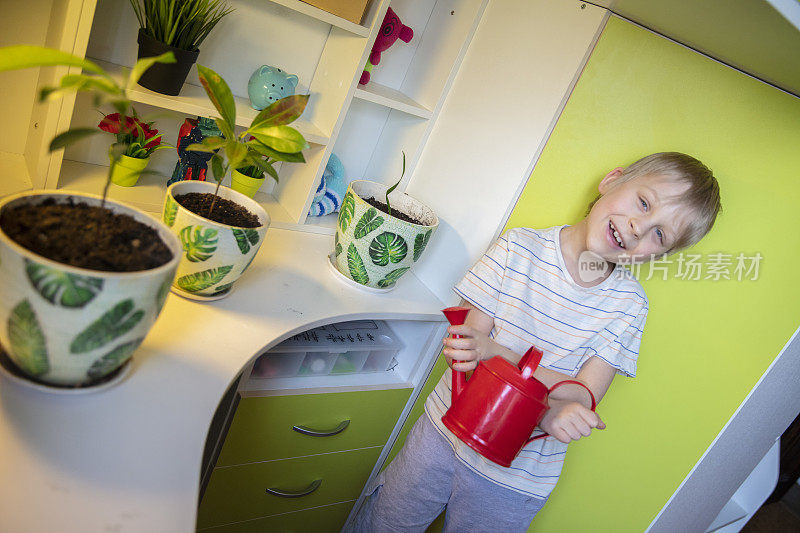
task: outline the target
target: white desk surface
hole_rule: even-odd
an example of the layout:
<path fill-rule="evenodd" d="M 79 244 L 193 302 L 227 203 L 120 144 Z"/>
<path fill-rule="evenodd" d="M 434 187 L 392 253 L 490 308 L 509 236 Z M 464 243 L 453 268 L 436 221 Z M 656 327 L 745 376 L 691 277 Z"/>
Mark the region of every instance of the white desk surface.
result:
<path fill-rule="evenodd" d="M 210 421 L 224 392 L 243 367 L 259 352 L 300 331 L 334 321 L 365 318 L 442 321 L 442 304 L 413 274 L 407 274 L 390 293 L 374 295 L 347 286 L 329 271 L 325 262 L 333 240 L 332 236 L 270 228 L 256 259 L 227 298 L 211 303 L 196 303 L 171 294 L 157 322 L 133 358 L 132 370 L 125 380 L 110 389 L 89 394 L 66 396 L 34 390 L 3 377 L 0 381 L 0 533 L 111 532 L 181 533 L 194 532 L 202 455 Z"/>

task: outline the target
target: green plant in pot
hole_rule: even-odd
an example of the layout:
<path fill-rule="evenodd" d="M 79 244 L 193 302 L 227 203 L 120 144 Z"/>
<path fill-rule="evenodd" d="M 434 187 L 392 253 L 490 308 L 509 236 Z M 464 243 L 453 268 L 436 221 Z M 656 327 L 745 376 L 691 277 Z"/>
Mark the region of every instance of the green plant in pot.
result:
<path fill-rule="evenodd" d="M 181 248 L 178 239 L 162 224 L 138 209 L 106 199 L 110 177 L 121 155 L 129 148 L 122 142 L 112 145 L 108 176 L 102 196 L 64 191 L 39 191 L 16 194 L 0 200 L 0 343 L 11 365 L 6 369 L 51 386 L 93 386 L 107 379 L 129 359 L 148 333 L 163 306 L 177 268 Z M 168 58 L 151 58 L 138 63 L 120 84 L 92 62 L 52 49 L 29 46 L 0 47 L 0 71 L 23 68 L 62 65 L 81 67 L 84 73 L 63 76 L 58 87 L 42 89 L 42 99 L 57 98 L 70 91 L 88 91 L 99 105 L 111 105 L 125 118 L 131 107 L 125 91 L 151 63 Z M 50 144 L 50 150 L 59 149 L 77 140 L 101 132 L 96 128 L 78 128 L 57 135 Z"/>
<path fill-rule="evenodd" d="M 153 122 L 146 122 L 139 118 L 133 106 L 130 106 L 131 115 L 125 116 L 119 112 L 105 115 L 98 125 L 99 129 L 114 134 L 116 138 L 115 146 L 125 146 L 124 152 L 118 155 L 118 159 L 115 163 L 113 152 L 109 155 L 112 166 L 110 181 L 114 184 L 127 187 L 134 186 L 149 162 L 151 154 L 158 150 L 175 147 L 161 142 L 162 135 L 153 126 Z"/>
<path fill-rule="evenodd" d="M 179 181 L 168 188 L 163 211 L 163 220 L 181 240 L 183 252 L 173 290 L 176 294 L 196 300 L 215 300 L 228 295 L 234 283 L 250 265 L 262 243 L 270 222 L 269 216 L 262 206 L 247 195 L 220 185 L 229 170 L 251 166 L 271 175 L 275 172 L 267 158 L 282 161 L 304 161 L 301 151 L 308 146 L 302 135 L 288 125 L 301 115 L 308 101 L 308 95 L 296 95 L 279 100 L 260 112 L 240 135 L 235 134 L 235 106 L 233 96 L 226 82 L 211 69 L 198 65 L 200 80 L 208 96 L 221 116 L 215 120 L 223 136 L 204 138 L 202 144 L 189 145 L 185 150 L 213 152 L 210 164 L 216 184 L 197 181 Z"/>
<path fill-rule="evenodd" d="M 391 187 L 367 180 L 355 180 L 350 183 L 340 209 L 334 244 L 334 262 L 339 272 L 356 283 L 375 290 L 391 290 L 400 278 L 420 259 L 439 223 L 437 215 L 428 206 L 406 194 L 395 191 L 405 172 L 405 154 L 403 154 L 403 171 L 399 180 Z"/>
<path fill-rule="evenodd" d="M 139 45 L 138 58 L 157 56 L 167 52 L 172 52 L 177 60 L 174 64 L 157 64 L 148 69 L 138 82 L 142 86 L 159 93 L 169 95 L 178 95 L 192 66 L 196 61 L 199 54 L 199 46 L 221 19 L 233 11 L 225 5 L 224 0 L 130 0 L 140 25 L 137 41 Z"/>

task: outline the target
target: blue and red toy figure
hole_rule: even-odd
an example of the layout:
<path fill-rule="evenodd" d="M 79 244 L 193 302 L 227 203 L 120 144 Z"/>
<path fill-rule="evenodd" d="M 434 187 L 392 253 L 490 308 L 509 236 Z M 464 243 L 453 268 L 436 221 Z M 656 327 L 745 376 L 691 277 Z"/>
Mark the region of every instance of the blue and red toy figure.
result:
<path fill-rule="evenodd" d="M 214 154 L 206 152 L 187 151 L 186 147 L 192 144 L 201 143 L 204 138 L 217 136 L 221 137 L 222 133 L 217 127 L 213 119 L 205 117 L 199 117 L 195 119 L 186 119 L 179 131 L 177 146 L 177 151 L 179 158 L 171 177 L 168 181 L 168 185 L 183 180 L 192 180 L 205 181 L 209 161 Z"/>

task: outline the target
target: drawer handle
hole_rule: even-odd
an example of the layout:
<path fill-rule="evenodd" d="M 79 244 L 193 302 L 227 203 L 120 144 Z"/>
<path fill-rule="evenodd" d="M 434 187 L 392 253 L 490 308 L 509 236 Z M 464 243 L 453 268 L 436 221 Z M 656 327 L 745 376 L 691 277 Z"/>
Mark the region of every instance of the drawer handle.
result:
<path fill-rule="evenodd" d="M 275 488 L 267 488 L 266 491 L 268 493 L 276 496 L 288 498 L 293 498 L 305 496 L 310 494 L 320 487 L 322 480 L 318 479 L 314 481 L 307 487 L 298 491 L 287 491 Z"/>
<path fill-rule="evenodd" d="M 306 426 L 296 425 L 292 427 L 293 430 L 305 435 L 317 437 L 326 437 L 335 435 L 341 433 L 349 426 L 350 420 L 343 420 L 337 427 L 330 430 L 318 430 L 307 427 Z"/>

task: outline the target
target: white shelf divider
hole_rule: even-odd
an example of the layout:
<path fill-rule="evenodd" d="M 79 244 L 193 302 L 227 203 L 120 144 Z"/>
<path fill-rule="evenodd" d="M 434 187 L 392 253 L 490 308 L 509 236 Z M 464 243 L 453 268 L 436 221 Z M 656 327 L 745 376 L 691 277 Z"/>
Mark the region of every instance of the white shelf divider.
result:
<path fill-rule="evenodd" d="M 306 3 L 299 0 L 268 0 L 271 2 L 308 16 L 335 26 L 362 37 L 367 37 L 371 27 L 357 24 Z M 365 20 L 369 17 L 365 15 Z"/>
<path fill-rule="evenodd" d="M 202 87 L 185 83 L 179 96 L 172 96 L 160 94 L 138 85 L 134 86 L 128 94 L 132 101 L 191 115 L 206 116 L 219 116 L 218 112 L 209 99 Z M 324 133 L 314 124 L 301 117 L 292 123 L 292 127 L 296 128 L 309 143 L 325 145 L 329 142 L 330 137 Z M 234 96 L 236 107 L 236 125 L 247 127 L 259 112 L 250 107 L 248 99 Z M 88 58 L 103 68 L 112 76 L 119 79 L 129 68 L 93 58 Z"/>
<path fill-rule="evenodd" d="M 9 195 L 32 189 L 32 182 L 26 165 L 24 156 L 21 154 L 0 151 L 0 174 L 3 178 L 0 182 L 0 197 Z"/>
<path fill-rule="evenodd" d="M 425 119 L 430 119 L 433 114 L 432 110 L 426 108 L 401 92 L 397 90 L 371 81 L 368 85 L 358 85 L 354 94 L 355 98 L 371 102 L 407 113 Z"/>

